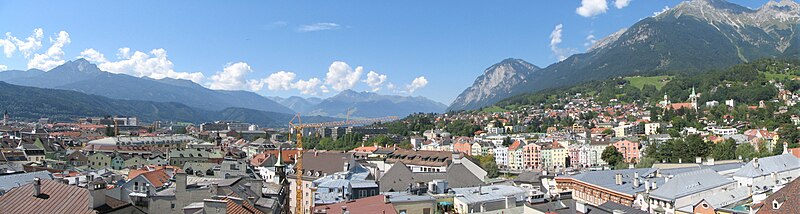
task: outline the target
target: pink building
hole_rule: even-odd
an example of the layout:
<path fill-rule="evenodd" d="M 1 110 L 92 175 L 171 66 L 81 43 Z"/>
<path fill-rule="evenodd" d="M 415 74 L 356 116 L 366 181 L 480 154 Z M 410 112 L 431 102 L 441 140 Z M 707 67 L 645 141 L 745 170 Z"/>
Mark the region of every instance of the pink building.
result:
<path fill-rule="evenodd" d="M 541 169 L 542 167 L 542 162 L 540 153 L 541 147 L 535 143 L 530 143 L 524 146 L 523 147 L 523 164 L 525 169 Z"/>
<path fill-rule="evenodd" d="M 618 151 L 622 153 L 626 163 L 638 163 L 638 162 L 640 158 L 640 145 L 638 142 L 634 142 L 626 140 L 621 140 L 623 141 L 618 141 L 612 144 Z"/>

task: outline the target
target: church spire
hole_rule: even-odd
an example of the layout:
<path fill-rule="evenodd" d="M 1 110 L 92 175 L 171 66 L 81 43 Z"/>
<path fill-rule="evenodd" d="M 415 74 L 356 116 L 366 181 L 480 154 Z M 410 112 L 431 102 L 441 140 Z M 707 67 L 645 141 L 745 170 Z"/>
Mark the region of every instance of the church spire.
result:
<path fill-rule="evenodd" d="M 273 165 L 276 167 L 284 167 L 283 161 L 282 158 L 282 146 L 280 145 L 279 144 L 277 156 L 277 160 L 275 164 Z"/>

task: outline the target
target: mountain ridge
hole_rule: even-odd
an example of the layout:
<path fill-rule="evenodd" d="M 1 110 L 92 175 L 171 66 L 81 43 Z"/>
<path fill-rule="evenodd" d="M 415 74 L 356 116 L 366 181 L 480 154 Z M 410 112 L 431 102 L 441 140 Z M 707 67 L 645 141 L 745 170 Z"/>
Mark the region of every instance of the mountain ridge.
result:
<path fill-rule="evenodd" d="M 529 93 L 559 87 L 569 86 L 593 80 L 599 80 L 617 76 L 673 72 L 690 73 L 698 73 L 764 58 L 785 57 L 800 57 L 800 26 L 800 5 L 793 1 L 785 0 L 779 2 L 771 1 L 756 10 L 750 9 L 721 0 L 692 0 L 683 2 L 677 6 L 653 17 L 647 17 L 624 29 L 601 39 L 602 43 L 596 45 L 584 53 L 575 54 L 562 61 L 550 65 L 525 77 L 526 81 L 516 84 L 508 89 L 497 91 L 491 91 L 492 96 L 466 102 L 458 97 L 450 107 L 450 111 L 479 109 L 498 101 L 522 93 Z"/>

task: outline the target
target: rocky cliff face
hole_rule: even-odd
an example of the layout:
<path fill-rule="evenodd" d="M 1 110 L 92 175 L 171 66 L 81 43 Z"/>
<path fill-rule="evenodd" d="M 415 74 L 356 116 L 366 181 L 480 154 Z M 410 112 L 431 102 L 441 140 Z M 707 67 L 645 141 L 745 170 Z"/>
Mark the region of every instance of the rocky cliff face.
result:
<path fill-rule="evenodd" d="M 507 95 L 516 93 L 512 90 L 518 85 L 527 82 L 529 77 L 541 68 L 520 59 L 506 59 L 501 62 L 493 65 L 486 69 L 483 74 L 477 78 L 473 85 L 463 91 L 454 101 L 450 106 L 448 110 L 471 110 L 480 108 L 494 103 L 506 97 Z"/>

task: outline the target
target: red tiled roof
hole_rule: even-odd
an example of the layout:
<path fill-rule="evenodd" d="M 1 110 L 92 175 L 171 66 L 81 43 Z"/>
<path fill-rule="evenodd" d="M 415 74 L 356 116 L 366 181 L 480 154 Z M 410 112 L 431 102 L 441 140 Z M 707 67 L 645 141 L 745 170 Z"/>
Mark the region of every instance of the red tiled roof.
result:
<path fill-rule="evenodd" d="M 348 213 L 378 213 L 393 214 L 397 214 L 397 213 L 392 204 L 384 202 L 384 195 L 378 195 L 365 198 L 358 199 L 354 201 L 348 202 L 343 202 L 334 204 L 319 206 L 314 207 L 312 211 L 314 214 L 318 210 L 325 210 L 326 214 L 342 214 L 342 207 L 347 207 Z"/>
<path fill-rule="evenodd" d="M 164 169 L 158 169 L 160 170 L 156 170 L 142 173 L 140 175 L 144 176 L 155 188 L 159 188 L 169 181 L 170 177 L 166 172 Z"/>
<path fill-rule="evenodd" d="M 754 205 L 752 209 L 758 209 L 757 214 L 769 214 L 773 213 L 786 214 L 795 214 L 800 213 L 800 194 L 797 193 L 800 192 L 800 179 L 796 179 L 789 183 L 784 187 L 767 198 L 760 203 Z M 776 200 L 782 203 L 779 209 L 773 209 L 772 204 Z"/>

